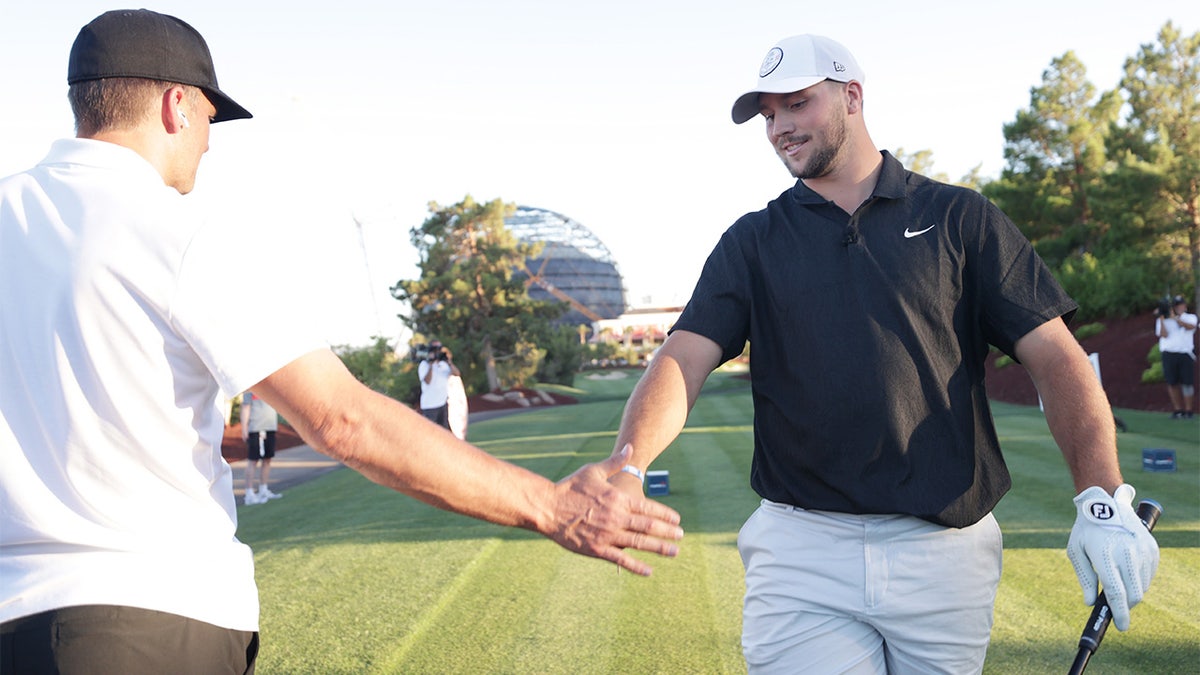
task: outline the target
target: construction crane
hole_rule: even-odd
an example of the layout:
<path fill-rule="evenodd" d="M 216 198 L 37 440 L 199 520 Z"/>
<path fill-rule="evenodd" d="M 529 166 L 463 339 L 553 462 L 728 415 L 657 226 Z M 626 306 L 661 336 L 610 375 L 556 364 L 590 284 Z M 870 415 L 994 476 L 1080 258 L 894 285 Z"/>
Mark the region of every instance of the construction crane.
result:
<path fill-rule="evenodd" d="M 601 321 L 602 317 L 557 287 L 542 276 L 550 256 L 546 256 L 542 261 L 537 274 L 533 273 L 529 268 L 526 261 L 522 261 L 521 268 L 526 275 L 525 284 L 527 289 L 535 283 L 556 298 L 567 303 L 574 309 L 593 322 Z"/>

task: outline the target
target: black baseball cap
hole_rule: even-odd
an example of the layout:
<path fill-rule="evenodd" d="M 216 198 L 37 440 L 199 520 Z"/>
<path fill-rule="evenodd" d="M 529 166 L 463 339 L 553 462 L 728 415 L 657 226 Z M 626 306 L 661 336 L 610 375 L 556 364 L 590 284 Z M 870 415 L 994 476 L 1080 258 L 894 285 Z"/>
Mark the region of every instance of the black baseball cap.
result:
<path fill-rule="evenodd" d="M 71 49 L 68 67 L 68 84 L 97 79 L 124 77 L 148 78 L 194 86 L 202 90 L 217 110 L 212 122 L 251 118 L 252 114 L 219 89 L 211 54 L 203 37 L 191 26 L 178 18 L 144 9 L 111 10 L 97 17 L 81 29 Z"/>

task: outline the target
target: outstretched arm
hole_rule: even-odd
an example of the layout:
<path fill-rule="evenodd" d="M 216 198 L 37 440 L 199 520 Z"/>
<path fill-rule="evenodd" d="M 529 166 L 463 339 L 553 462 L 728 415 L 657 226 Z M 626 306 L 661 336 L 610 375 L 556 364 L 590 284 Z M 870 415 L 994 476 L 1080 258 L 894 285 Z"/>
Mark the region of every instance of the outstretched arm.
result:
<path fill-rule="evenodd" d="M 643 472 L 658 455 L 670 444 L 683 428 L 689 413 L 706 379 L 721 362 L 722 351 L 714 341 L 700 335 L 681 330 L 672 333 L 665 342 L 632 393 L 624 412 L 616 441 L 616 449 L 631 446 L 629 463 Z M 641 494 L 641 485 L 635 476 L 622 472 L 612 480 L 631 493 Z"/>
<path fill-rule="evenodd" d="M 620 492 L 606 481 L 628 461 L 618 453 L 599 463 L 588 465 L 558 483 L 496 458 L 462 441 L 395 400 L 374 392 L 357 381 L 330 350 L 319 350 L 300 357 L 254 386 L 253 390 L 289 420 L 309 445 L 362 473 L 371 480 L 443 509 L 503 525 L 533 530 L 578 553 L 609 560 L 633 572 L 647 576 L 652 568 L 625 552 L 631 548 L 669 556 L 677 554 L 676 540 L 682 538 L 678 513 L 662 504 Z"/>

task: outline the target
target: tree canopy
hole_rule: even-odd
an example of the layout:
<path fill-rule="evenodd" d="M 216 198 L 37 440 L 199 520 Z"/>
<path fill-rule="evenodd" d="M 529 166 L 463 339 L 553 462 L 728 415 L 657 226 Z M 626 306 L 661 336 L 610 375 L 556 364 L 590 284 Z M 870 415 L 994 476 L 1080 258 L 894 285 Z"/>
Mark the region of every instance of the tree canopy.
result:
<path fill-rule="evenodd" d="M 420 278 L 400 281 L 390 289 L 394 297 L 410 304 L 411 314 L 404 320 L 415 333 L 440 340 L 453 351 L 455 361 L 463 371 L 469 390 L 498 390 L 528 383 L 544 354 L 534 337 L 545 333 L 548 322 L 564 313 L 563 304 L 531 300 L 522 278 L 515 277 L 513 272 L 539 253 L 540 246 L 519 241 L 503 222 L 516 208 L 498 199 L 479 204 L 468 194 L 461 202 L 448 206 L 429 203 L 430 216 L 419 226 L 410 230 L 411 240 L 419 255 Z"/>
<path fill-rule="evenodd" d="M 1159 32 L 1157 42 L 1143 45 L 1126 63 L 1118 89 L 1100 93 L 1087 77 L 1086 69 L 1071 50 L 1052 61 L 1039 86 L 1031 88 L 1030 104 L 1004 127 L 1006 167 L 998 179 L 985 184 L 982 191 L 1014 220 L 1053 270 L 1068 292 L 1080 302 L 1082 316 L 1124 316 L 1143 311 L 1166 292 L 1196 295 L 1200 275 L 1200 33 L 1185 36 L 1169 22 Z"/>

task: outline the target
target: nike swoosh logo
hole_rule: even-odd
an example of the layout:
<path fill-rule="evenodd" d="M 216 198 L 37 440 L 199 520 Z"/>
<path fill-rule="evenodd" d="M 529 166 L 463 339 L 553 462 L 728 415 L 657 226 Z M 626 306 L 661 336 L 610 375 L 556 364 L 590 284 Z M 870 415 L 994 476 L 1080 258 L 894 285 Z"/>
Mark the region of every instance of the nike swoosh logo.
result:
<path fill-rule="evenodd" d="M 923 230 L 917 231 L 912 231 L 906 227 L 904 233 L 905 238 L 912 238 L 918 236 L 927 232 L 933 229 L 937 225 L 931 225 Z"/>

